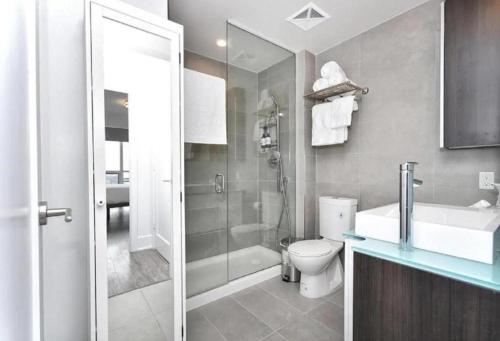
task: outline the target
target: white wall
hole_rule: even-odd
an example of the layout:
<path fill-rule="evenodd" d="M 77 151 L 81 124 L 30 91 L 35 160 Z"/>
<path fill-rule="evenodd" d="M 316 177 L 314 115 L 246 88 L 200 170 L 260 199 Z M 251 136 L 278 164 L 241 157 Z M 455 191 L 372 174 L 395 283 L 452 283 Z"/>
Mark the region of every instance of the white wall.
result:
<path fill-rule="evenodd" d="M 89 269 L 88 238 L 89 234 L 88 207 L 86 107 L 85 61 L 84 0 L 39 0 L 40 125 L 41 131 L 41 196 L 53 207 L 71 207 L 73 211 L 73 222 L 69 225 L 58 219 L 52 219 L 44 229 L 43 238 L 43 295 L 44 333 L 46 341 L 89 341 Z M 159 10 L 153 3 L 162 4 L 166 9 L 166 0 L 161 1 L 136 1 L 136 4 L 146 4 L 145 10 Z"/>

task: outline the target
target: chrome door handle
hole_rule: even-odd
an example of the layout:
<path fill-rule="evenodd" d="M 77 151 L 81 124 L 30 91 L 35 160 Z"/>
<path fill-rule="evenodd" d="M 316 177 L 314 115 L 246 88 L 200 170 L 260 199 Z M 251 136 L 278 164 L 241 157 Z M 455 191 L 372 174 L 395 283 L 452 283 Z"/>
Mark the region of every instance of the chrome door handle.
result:
<path fill-rule="evenodd" d="M 215 179 L 215 192 L 219 194 L 220 194 L 224 193 L 225 189 L 225 182 L 224 175 L 219 173 L 220 174 L 216 174 Z"/>
<path fill-rule="evenodd" d="M 39 216 L 39 225 L 46 225 L 49 217 L 62 216 L 64 216 L 64 220 L 68 223 L 72 221 L 72 209 L 70 208 L 59 208 L 49 209 L 47 203 L 48 202 L 42 201 L 40 202 L 39 203 L 39 210 L 38 208 Z"/>

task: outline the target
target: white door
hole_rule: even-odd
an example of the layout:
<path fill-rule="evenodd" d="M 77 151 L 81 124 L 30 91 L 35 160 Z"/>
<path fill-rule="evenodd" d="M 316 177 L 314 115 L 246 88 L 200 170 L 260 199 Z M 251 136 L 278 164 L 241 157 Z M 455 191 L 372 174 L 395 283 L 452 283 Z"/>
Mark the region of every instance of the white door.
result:
<path fill-rule="evenodd" d="M 39 231 L 37 207 L 38 203 L 37 127 L 36 80 L 35 1 L 4 1 L 0 5 L 0 186 L 0 340 L 22 341 L 20 340 L 39 340 L 40 335 L 39 274 Z"/>
<path fill-rule="evenodd" d="M 154 124 L 153 130 L 156 129 L 152 152 L 153 158 L 152 162 L 154 167 L 153 186 L 155 190 L 154 203 L 154 246 L 163 257 L 170 263 L 172 263 L 172 237 L 173 221 L 172 202 L 173 198 L 172 177 L 172 155 L 171 151 L 172 145 L 170 132 L 172 128 L 171 117 L 167 116 L 160 110 L 151 110 L 152 115 L 151 120 Z M 147 67 L 152 73 L 159 70 L 163 70 L 163 74 L 170 74 L 166 65 L 156 61 L 156 63 L 152 62 Z M 170 93 L 161 92 L 161 86 L 155 86 L 156 93 L 152 97 L 160 99 L 163 101 L 170 101 Z M 161 108 L 161 105 L 153 103 L 153 107 Z"/>
<path fill-rule="evenodd" d="M 36 152 L 37 148 L 36 119 L 36 83 L 34 26 L 35 22 L 34 2 L 22 1 L 3 1 L 0 8 L 0 189 L 0 340 L 36 340 L 39 319 L 38 308 L 38 224 L 36 220 L 38 190 L 37 185 L 37 165 Z"/>
<path fill-rule="evenodd" d="M 117 57 L 112 62 L 120 63 L 127 59 L 127 64 L 121 69 L 124 76 L 123 84 L 130 92 L 128 98 L 130 165 L 130 234 L 132 251 L 155 247 L 169 262 L 173 290 L 171 298 L 173 303 L 170 319 L 172 334 L 168 339 L 182 340 L 185 317 L 185 301 L 183 271 L 184 224 L 182 196 L 183 185 L 182 102 L 182 27 L 166 20 L 129 7 L 113 4 L 114 9 L 107 6 L 108 2 L 91 0 L 89 4 L 87 60 L 89 75 L 88 93 L 92 104 L 88 111 L 93 133 L 88 135 L 91 148 L 93 185 L 91 198 L 94 209 L 94 225 L 91 232 L 95 238 L 95 277 L 90 284 L 95 288 L 95 300 L 91 302 L 95 313 L 97 340 L 108 340 L 107 251 L 105 165 L 104 144 L 105 138 L 104 99 L 106 64 L 111 59 L 107 51 L 116 52 Z"/>
<path fill-rule="evenodd" d="M 170 263 L 172 263 L 172 219 L 172 189 L 171 180 L 158 174 L 157 181 L 157 185 L 158 191 L 156 201 L 156 215 L 155 242 L 155 246 L 159 253 Z M 172 273 L 170 270 L 170 274 L 172 277 Z"/>

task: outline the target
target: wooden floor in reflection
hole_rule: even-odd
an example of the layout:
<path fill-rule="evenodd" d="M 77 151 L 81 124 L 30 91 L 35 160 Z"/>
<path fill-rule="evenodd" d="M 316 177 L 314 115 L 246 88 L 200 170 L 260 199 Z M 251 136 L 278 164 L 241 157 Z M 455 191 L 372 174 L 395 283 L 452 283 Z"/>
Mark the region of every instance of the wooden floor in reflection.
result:
<path fill-rule="evenodd" d="M 107 253 L 108 271 L 108 296 L 110 297 L 141 288 L 164 281 L 169 280 L 169 264 L 160 254 L 157 250 L 151 249 L 134 252 L 129 252 L 129 207 L 111 209 L 110 218 L 108 222 L 108 249 Z"/>

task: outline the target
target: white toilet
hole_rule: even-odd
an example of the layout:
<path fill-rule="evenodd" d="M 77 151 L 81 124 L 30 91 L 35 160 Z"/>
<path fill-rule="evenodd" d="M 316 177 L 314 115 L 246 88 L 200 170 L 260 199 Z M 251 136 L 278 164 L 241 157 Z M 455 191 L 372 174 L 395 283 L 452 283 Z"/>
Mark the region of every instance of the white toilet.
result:
<path fill-rule="evenodd" d="M 354 227 L 355 214 L 357 209 L 357 200 L 347 198 L 319 197 L 320 209 L 319 213 L 320 219 L 319 225 L 321 240 L 307 240 L 296 242 L 290 245 L 288 249 L 289 255 L 292 262 L 301 272 L 300 291 L 301 295 L 310 298 L 318 298 L 332 293 L 337 287 L 343 283 L 343 270 L 338 253 L 343 247 L 344 238 L 342 233 Z"/>

